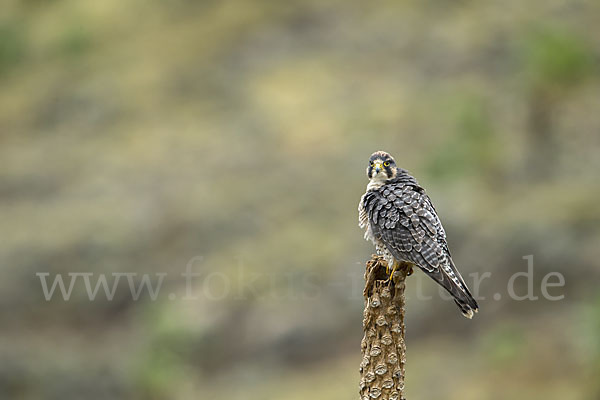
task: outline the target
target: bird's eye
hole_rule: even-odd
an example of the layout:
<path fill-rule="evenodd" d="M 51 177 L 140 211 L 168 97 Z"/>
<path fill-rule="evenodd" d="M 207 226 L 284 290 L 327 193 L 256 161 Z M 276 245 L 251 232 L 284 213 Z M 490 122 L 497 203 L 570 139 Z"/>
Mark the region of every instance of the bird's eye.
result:
<path fill-rule="evenodd" d="M 385 167 L 387 167 L 391 164 L 390 163 L 389 161 L 385 161 L 384 164 Z"/>
<path fill-rule="evenodd" d="M 370 166 L 373 166 L 374 164 L 374 162 L 373 161 L 369 161 Z"/>

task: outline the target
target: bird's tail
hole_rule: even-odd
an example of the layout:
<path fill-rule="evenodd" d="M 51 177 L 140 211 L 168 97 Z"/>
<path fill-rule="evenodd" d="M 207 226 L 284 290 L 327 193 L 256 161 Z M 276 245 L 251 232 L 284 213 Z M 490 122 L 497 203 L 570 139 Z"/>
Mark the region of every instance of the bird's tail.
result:
<path fill-rule="evenodd" d="M 449 292 L 453 297 L 455 302 L 464 316 L 470 319 L 478 312 L 479 307 L 476 301 L 471 294 L 462 277 L 456 268 L 452 260 L 448 257 L 449 261 L 433 271 L 424 271 Z"/>

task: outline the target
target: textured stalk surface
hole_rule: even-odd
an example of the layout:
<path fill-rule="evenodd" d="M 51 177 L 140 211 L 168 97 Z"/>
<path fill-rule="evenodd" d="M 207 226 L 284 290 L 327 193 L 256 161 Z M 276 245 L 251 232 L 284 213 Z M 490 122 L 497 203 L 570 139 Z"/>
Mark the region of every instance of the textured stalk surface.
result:
<path fill-rule="evenodd" d="M 399 400 L 404 399 L 405 357 L 406 353 L 404 320 L 405 310 L 405 280 L 410 268 L 409 264 L 401 264 L 395 274 L 393 283 L 387 280 L 386 263 L 382 257 L 373 255 L 367 263 L 365 275 L 366 286 L 364 290 L 365 304 L 363 324 L 364 336 L 361 343 L 362 355 L 362 361 L 360 365 L 360 400 Z"/>

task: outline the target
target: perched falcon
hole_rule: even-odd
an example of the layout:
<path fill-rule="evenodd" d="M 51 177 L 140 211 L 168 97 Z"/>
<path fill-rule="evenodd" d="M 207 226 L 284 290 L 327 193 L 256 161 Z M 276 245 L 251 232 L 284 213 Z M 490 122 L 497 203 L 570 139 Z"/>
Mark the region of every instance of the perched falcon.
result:
<path fill-rule="evenodd" d="M 398 262 L 405 261 L 416 265 L 451 294 L 464 316 L 471 319 L 478 310 L 478 306 L 453 262 L 447 245 L 445 232 L 429 197 L 415 179 L 405 170 L 396 166 L 395 161 L 391 155 L 381 150 L 372 154 L 366 171 L 369 181 L 366 192 L 361 198 L 359 205 L 359 226 L 365 229 L 365 239 L 373 241 L 378 253 L 384 257 L 393 272 L 397 266 Z"/>

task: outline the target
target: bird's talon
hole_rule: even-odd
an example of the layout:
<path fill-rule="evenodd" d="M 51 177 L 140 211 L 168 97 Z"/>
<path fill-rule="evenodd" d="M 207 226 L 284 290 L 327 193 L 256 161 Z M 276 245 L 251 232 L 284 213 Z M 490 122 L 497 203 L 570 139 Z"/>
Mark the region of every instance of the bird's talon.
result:
<path fill-rule="evenodd" d="M 396 272 L 398 264 L 394 263 L 392 269 L 390 274 L 389 272 L 389 280 L 392 281 L 393 281 L 393 277 L 395 272 Z"/>

